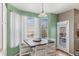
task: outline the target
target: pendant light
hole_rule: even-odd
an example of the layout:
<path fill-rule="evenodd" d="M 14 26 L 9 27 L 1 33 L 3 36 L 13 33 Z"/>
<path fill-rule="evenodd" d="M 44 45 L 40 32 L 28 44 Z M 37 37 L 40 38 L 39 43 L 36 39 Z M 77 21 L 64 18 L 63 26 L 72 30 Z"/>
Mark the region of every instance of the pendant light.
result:
<path fill-rule="evenodd" d="M 42 2 L 42 10 L 40 14 L 39 13 L 38 17 L 46 17 L 47 15 L 44 10 L 44 4 Z"/>

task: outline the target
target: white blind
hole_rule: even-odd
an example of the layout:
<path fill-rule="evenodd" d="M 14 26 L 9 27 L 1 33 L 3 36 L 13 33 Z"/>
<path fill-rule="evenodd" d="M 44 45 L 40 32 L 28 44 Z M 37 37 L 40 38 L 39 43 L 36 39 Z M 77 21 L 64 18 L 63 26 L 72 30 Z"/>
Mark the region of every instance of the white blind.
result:
<path fill-rule="evenodd" d="M 35 39 L 40 38 L 40 30 L 39 26 L 40 22 L 39 24 L 39 19 L 35 17 L 35 19 L 34 17 L 35 22 L 34 26 L 35 24 L 34 29 L 34 33 L 35 33 L 34 37 Z"/>
<path fill-rule="evenodd" d="M 23 39 L 35 39 L 40 37 L 40 33 L 38 32 L 40 32 L 39 27 L 39 19 L 35 17 L 31 17 L 23 16 L 22 21 L 23 19 L 23 24 L 22 22 L 23 26 L 23 32 L 22 30 L 23 34 Z M 35 36 L 32 37 L 31 35 L 29 36 L 27 36 L 31 33 Z"/>

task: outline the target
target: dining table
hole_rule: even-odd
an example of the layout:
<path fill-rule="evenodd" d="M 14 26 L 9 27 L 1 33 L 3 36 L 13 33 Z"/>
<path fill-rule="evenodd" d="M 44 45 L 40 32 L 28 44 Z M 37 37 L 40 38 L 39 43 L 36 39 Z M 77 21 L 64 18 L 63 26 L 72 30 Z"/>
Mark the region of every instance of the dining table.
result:
<path fill-rule="evenodd" d="M 55 43 L 55 41 L 50 40 L 46 39 L 42 39 L 38 41 L 36 39 L 36 41 L 32 39 L 25 39 L 24 41 L 26 45 L 28 45 L 29 48 L 30 46 L 30 50 L 32 53 L 35 49 L 37 45 L 38 46 L 43 45 L 41 46 L 46 45 L 49 43 Z"/>

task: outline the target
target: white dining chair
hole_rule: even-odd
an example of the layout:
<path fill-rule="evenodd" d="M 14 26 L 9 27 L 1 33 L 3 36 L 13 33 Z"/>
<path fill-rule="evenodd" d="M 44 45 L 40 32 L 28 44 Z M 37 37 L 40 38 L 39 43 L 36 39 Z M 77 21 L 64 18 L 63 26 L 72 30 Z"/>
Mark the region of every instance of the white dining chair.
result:
<path fill-rule="evenodd" d="M 26 44 L 21 44 L 20 52 L 20 56 L 30 56 L 31 54 L 31 52 L 30 47 L 25 45 Z"/>
<path fill-rule="evenodd" d="M 35 56 L 45 56 L 45 51 L 46 45 L 39 45 L 35 47 Z"/>
<path fill-rule="evenodd" d="M 56 50 L 55 43 L 48 43 L 46 46 L 46 54 L 45 52 L 46 56 L 55 56 L 56 54 Z"/>

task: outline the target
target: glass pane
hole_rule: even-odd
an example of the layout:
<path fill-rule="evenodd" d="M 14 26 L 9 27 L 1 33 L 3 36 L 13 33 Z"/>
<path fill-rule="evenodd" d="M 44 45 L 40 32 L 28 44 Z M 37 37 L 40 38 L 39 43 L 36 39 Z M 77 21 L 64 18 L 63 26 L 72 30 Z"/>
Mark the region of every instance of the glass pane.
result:
<path fill-rule="evenodd" d="M 41 37 L 43 38 L 47 38 L 48 34 L 48 18 L 44 18 L 42 19 L 41 20 Z"/>
<path fill-rule="evenodd" d="M 59 30 L 60 31 L 59 34 L 59 44 L 64 48 L 66 48 L 66 27 L 60 27 Z"/>
<path fill-rule="evenodd" d="M 27 17 L 26 21 L 26 25 L 27 29 L 26 27 L 27 31 L 26 29 L 27 37 L 29 38 L 33 38 L 34 36 L 34 24 L 35 20 L 34 22 L 34 17 Z"/>

